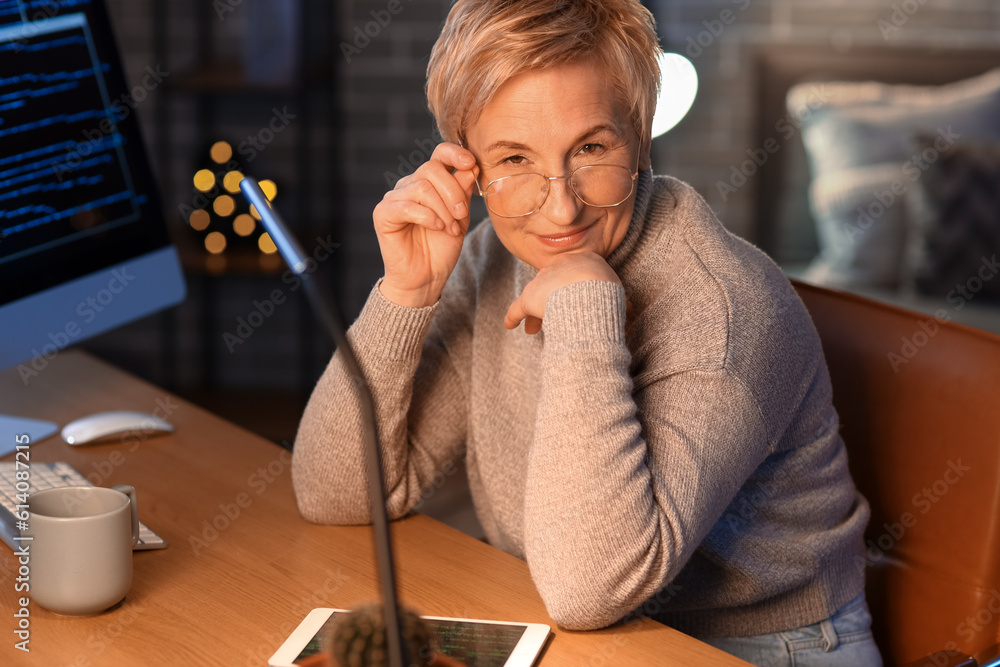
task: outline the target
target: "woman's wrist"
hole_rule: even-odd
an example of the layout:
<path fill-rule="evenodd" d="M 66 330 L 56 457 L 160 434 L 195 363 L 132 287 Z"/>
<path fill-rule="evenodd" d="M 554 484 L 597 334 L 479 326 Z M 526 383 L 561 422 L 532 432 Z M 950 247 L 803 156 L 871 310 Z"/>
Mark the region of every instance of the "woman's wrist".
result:
<path fill-rule="evenodd" d="M 383 278 L 377 287 L 382 296 L 395 305 L 410 308 L 421 308 L 434 305 L 440 297 L 441 289 L 430 286 L 426 286 L 416 289 L 400 288 L 393 284 L 389 278 Z"/>

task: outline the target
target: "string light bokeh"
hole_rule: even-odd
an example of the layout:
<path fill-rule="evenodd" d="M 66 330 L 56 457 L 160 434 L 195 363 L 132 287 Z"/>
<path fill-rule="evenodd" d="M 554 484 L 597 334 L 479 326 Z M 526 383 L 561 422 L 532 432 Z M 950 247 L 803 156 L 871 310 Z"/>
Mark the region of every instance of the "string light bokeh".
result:
<path fill-rule="evenodd" d="M 233 150 L 230 142 L 219 140 L 209 148 L 209 156 L 213 165 L 196 171 L 192 179 L 195 189 L 209 197 L 207 206 L 196 208 L 188 214 L 188 226 L 200 235 L 202 244 L 208 253 L 216 256 L 236 246 L 256 247 L 259 252 L 268 255 L 276 253 L 276 247 L 270 237 L 259 225 L 260 215 L 252 205 L 248 205 L 240 194 L 239 183 L 245 177 L 241 170 L 232 167 L 239 165 L 233 161 Z M 277 187 L 273 180 L 265 179 L 258 182 L 268 201 L 273 201 L 277 195 Z"/>

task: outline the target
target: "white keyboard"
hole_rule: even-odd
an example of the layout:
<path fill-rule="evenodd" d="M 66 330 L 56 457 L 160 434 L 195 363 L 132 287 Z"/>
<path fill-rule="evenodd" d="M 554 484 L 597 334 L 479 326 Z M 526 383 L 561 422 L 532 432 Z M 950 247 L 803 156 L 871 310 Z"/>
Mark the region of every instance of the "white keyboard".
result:
<path fill-rule="evenodd" d="M 17 496 L 15 470 L 16 462 L 0 462 L 0 536 L 12 549 L 16 549 L 13 537 L 20 534 L 16 526 L 16 506 L 19 502 Z M 30 493 L 50 488 L 66 486 L 94 486 L 86 478 L 68 464 L 63 462 L 51 463 L 33 463 L 28 468 L 29 475 Z M 140 538 L 133 550 L 161 549 L 167 547 L 167 542 L 140 522 Z M 22 463 L 21 470 L 25 469 Z"/>

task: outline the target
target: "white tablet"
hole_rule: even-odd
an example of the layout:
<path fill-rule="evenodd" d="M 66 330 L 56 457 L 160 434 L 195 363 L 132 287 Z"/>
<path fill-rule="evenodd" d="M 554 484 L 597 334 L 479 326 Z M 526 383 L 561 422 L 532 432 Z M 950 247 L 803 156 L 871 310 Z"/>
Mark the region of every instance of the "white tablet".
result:
<path fill-rule="evenodd" d="M 544 624 L 503 622 L 469 619 L 423 616 L 437 637 L 441 652 L 471 667 L 531 667 L 550 634 L 550 627 Z M 327 624 L 332 624 L 337 613 L 348 613 L 340 609 L 318 608 L 311 611 L 279 649 L 268 660 L 269 667 L 295 667 L 313 662 L 310 658 L 322 650 L 320 637 Z"/>

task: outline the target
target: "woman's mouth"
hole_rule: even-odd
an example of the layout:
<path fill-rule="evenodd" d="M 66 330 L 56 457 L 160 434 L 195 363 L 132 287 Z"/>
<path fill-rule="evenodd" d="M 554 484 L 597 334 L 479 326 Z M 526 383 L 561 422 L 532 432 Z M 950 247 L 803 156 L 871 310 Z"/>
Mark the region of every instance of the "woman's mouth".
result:
<path fill-rule="evenodd" d="M 536 237 L 545 245 L 556 248 L 562 248 L 574 245 L 580 242 L 591 227 L 587 226 L 577 230 L 553 235 L 544 235 L 536 234 Z"/>

